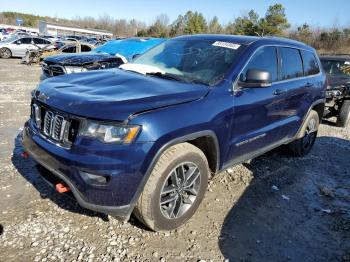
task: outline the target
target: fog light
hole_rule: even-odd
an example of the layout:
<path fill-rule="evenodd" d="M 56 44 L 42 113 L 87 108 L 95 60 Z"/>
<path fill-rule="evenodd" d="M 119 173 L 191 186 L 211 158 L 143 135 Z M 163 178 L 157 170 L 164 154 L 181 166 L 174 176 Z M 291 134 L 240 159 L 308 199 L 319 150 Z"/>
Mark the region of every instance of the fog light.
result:
<path fill-rule="evenodd" d="M 110 179 L 110 177 L 111 176 L 107 175 L 94 174 L 82 171 L 79 171 L 80 174 L 83 180 L 87 183 L 93 185 L 103 185 L 108 183 Z"/>

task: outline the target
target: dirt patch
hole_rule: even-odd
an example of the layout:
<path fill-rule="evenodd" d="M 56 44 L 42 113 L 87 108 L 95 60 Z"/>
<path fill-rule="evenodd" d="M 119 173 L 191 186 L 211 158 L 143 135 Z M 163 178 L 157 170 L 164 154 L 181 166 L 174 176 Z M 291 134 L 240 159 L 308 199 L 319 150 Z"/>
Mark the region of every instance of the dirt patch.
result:
<path fill-rule="evenodd" d="M 311 153 L 305 158 L 294 158 L 285 154 L 283 150 L 276 150 L 251 161 L 231 168 L 217 175 L 209 184 L 208 192 L 201 206 L 189 223 L 177 230 L 165 233 L 156 233 L 148 231 L 133 216 L 128 223 L 122 223 L 113 218 L 83 209 L 70 199 L 56 193 L 41 180 L 32 160 L 21 158 L 22 148 L 16 137 L 30 114 L 30 92 L 39 83 L 40 67 L 20 65 L 18 59 L 0 60 L 0 225 L 0 252 L 5 261 L 46 261 L 50 260 L 69 261 L 74 260 L 97 261 L 218 261 L 229 259 L 233 261 L 350 261 L 350 163 L 349 159 L 350 145 L 350 130 L 332 126 L 328 123 L 321 126 L 315 146 Z"/>

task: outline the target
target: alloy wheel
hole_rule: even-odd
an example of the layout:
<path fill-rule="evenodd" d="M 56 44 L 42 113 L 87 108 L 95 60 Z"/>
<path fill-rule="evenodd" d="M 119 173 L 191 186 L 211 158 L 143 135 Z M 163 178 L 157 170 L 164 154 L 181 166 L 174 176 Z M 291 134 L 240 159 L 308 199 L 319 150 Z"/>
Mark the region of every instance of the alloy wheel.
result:
<path fill-rule="evenodd" d="M 316 121 L 315 119 L 311 119 L 308 124 L 306 130 L 305 135 L 302 142 L 303 142 L 303 148 L 306 149 L 307 149 L 312 146 L 314 141 L 315 141 L 317 129 L 316 126 Z"/>
<path fill-rule="evenodd" d="M 6 58 L 10 58 L 11 56 L 11 51 L 10 50 L 6 48 L 6 49 L 1 50 L 1 57 Z"/>
<path fill-rule="evenodd" d="M 164 216 L 169 219 L 175 219 L 180 217 L 185 214 L 188 209 L 193 205 L 198 194 L 200 186 L 200 172 L 198 167 L 193 163 L 189 162 L 185 162 L 180 164 L 173 169 L 168 176 L 165 181 L 161 190 L 160 197 L 160 208 L 163 215 Z"/>

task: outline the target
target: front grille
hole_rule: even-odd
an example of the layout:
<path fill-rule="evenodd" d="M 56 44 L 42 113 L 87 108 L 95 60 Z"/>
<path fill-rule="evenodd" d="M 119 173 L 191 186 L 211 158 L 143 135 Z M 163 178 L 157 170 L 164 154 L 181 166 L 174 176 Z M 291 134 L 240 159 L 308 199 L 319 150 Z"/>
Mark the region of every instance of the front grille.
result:
<path fill-rule="evenodd" d="M 70 146 L 75 139 L 78 132 L 79 125 L 80 121 L 76 119 L 66 115 L 57 112 L 46 107 L 37 105 L 38 104 L 33 103 L 32 108 L 32 118 L 37 128 L 44 137 L 56 143 L 60 144 L 64 146 Z M 38 113 L 40 116 L 40 121 L 38 121 Z"/>
<path fill-rule="evenodd" d="M 45 63 L 42 63 L 42 69 L 45 75 L 50 77 L 55 76 L 61 75 L 65 74 L 65 71 L 63 67 L 59 65 L 49 65 Z"/>
<path fill-rule="evenodd" d="M 48 111 L 45 113 L 44 122 L 43 130 L 44 134 L 45 134 L 49 136 L 51 135 L 52 123 L 54 119 L 54 116 L 52 112 L 50 111 Z"/>

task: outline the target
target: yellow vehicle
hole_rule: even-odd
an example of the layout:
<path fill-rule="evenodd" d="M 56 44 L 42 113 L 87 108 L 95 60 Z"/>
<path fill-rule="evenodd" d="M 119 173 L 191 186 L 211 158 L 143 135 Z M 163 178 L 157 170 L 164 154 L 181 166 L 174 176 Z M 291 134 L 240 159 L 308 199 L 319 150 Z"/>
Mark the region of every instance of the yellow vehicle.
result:
<path fill-rule="evenodd" d="M 66 41 L 58 42 L 55 44 L 60 44 L 60 48 L 55 50 L 46 50 L 42 53 L 40 57 L 40 61 L 45 58 L 52 55 L 55 55 L 63 53 L 75 53 L 88 52 L 95 48 L 95 46 L 91 45 L 91 44 L 78 41 L 74 39 Z"/>
<path fill-rule="evenodd" d="M 89 52 L 96 47 L 88 43 L 83 43 L 77 40 L 73 39 L 62 41 L 58 41 L 53 44 L 50 44 L 41 48 L 41 47 L 37 46 L 37 49 L 27 49 L 26 53 L 21 62 L 28 65 L 38 63 L 48 56 L 57 55 L 67 53 L 74 53 Z"/>

